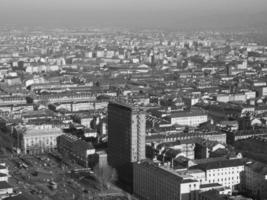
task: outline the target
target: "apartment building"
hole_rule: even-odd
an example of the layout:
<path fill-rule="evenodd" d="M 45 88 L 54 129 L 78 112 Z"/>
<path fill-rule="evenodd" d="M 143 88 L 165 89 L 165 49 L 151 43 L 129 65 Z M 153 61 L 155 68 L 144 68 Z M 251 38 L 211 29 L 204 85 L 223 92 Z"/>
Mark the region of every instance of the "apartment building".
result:
<path fill-rule="evenodd" d="M 199 179 L 200 184 L 203 184 L 218 183 L 223 186 L 228 187 L 233 190 L 238 187 L 241 181 L 241 175 L 244 171 L 245 160 L 241 159 L 233 159 L 229 160 L 227 159 L 223 159 L 225 160 L 211 161 L 203 162 L 189 168 L 189 174 L 196 178 L 198 181 Z M 191 169 L 196 170 L 194 169 L 202 170 L 202 172 L 197 170 L 197 174 L 195 171 L 190 171 Z"/>
<path fill-rule="evenodd" d="M 53 151 L 57 146 L 57 137 L 63 134 L 64 134 L 61 128 L 54 126 L 46 126 L 30 125 L 26 125 L 24 126 L 16 127 L 16 129 L 17 147 L 21 149 L 22 153 L 27 154 L 40 154 L 49 151 Z"/>

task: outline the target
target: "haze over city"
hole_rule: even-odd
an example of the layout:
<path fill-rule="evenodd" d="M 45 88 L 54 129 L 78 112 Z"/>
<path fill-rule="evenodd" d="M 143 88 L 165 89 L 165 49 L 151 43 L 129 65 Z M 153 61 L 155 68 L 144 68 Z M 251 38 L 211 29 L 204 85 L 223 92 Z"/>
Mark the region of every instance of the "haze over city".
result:
<path fill-rule="evenodd" d="M 267 17 L 267 0 L 0 0 L 0 200 L 267 200 Z"/>
<path fill-rule="evenodd" d="M 114 26 L 144 28 L 168 28 L 177 29 L 181 28 L 190 29 L 219 29 L 260 28 L 267 28 L 266 19 L 267 13 L 266 0 L 172 0 L 96 0 L 77 0 L 73 1 L 69 0 L 0 0 L 0 25 L 33 26 L 50 26 L 48 27 L 63 26 L 73 27 L 78 26 Z"/>

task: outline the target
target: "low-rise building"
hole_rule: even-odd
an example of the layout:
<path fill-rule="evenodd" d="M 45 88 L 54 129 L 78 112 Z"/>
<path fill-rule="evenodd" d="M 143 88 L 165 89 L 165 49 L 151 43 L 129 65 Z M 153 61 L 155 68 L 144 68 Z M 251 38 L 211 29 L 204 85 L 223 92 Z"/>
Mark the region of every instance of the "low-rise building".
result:
<path fill-rule="evenodd" d="M 189 170 L 190 175 L 191 175 L 197 179 L 198 179 L 201 184 L 219 183 L 223 186 L 228 187 L 233 190 L 237 188 L 237 186 L 239 186 L 241 178 L 241 173 L 243 173 L 244 169 L 245 161 L 242 159 L 222 159 L 224 160 L 213 161 L 203 162 L 194 166 L 190 167 L 190 169 L 194 169 L 202 170 L 203 172 L 202 176 L 199 176 L 199 171 L 196 175 L 194 171 L 190 172 Z"/>
<path fill-rule="evenodd" d="M 191 139 L 192 140 L 187 140 L 179 141 L 179 140 L 172 142 L 167 142 L 159 144 L 155 144 L 157 149 L 158 149 L 160 154 L 165 153 L 166 155 L 166 150 L 168 149 L 179 150 L 182 155 L 190 159 L 195 159 L 195 155 L 194 151 L 195 145 L 195 140 Z"/>
<path fill-rule="evenodd" d="M 200 124 L 208 121 L 208 117 L 207 113 L 206 113 L 202 110 L 192 110 L 190 111 L 182 111 L 174 113 L 172 113 L 170 117 L 171 123 L 172 125 L 176 124 L 188 126 L 196 126 L 200 125 Z"/>
<path fill-rule="evenodd" d="M 242 191 L 256 198 L 261 199 L 267 199 L 267 165 L 263 163 L 258 162 L 254 161 L 256 162 L 252 162 L 245 165 L 244 172 L 241 181 L 241 185 Z"/>
<path fill-rule="evenodd" d="M 222 132 L 215 131 L 207 132 L 195 132 L 188 134 L 189 133 L 179 132 L 174 132 L 174 133 L 166 131 L 167 132 L 153 133 L 146 135 L 146 143 L 155 143 L 170 142 L 174 142 L 178 140 L 184 140 L 200 138 L 208 139 L 211 141 L 218 141 L 219 143 L 226 144 L 226 133 Z"/>
<path fill-rule="evenodd" d="M 219 102 L 225 102 L 223 103 L 232 102 L 245 102 L 247 100 L 247 96 L 245 94 L 239 93 L 235 93 L 237 94 L 219 94 L 216 96 L 216 100 Z"/>
<path fill-rule="evenodd" d="M 201 138 L 200 138 L 196 140 L 195 147 L 195 158 L 198 159 L 209 158 L 211 153 L 219 149 L 225 149 L 225 146 L 215 141 L 212 141 Z"/>
<path fill-rule="evenodd" d="M 199 196 L 199 200 L 216 200 L 214 199 L 219 200 L 223 200 L 225 199 L 221 196 L 220 195 L 218 191 L 216 190 L 208 190 L 210 191 L 205 191 L 200 193 Z"/>
<path fill-rule="evenodd" d="M 17 142 L 18 146 L 17 147 L 21 149 L 22 153 L 27 154 L 38 154 L 55 150 L 57 146 L 57 137 L 63 134 L 64 134 L 61 128 L 57 127 L 49 126 L 25 125 L 27 126 L 20 127 L 16 127 L 16 137 L 18 141 Z"/>
<path fill-rule="evenodd" d="M 95 150 L 91 143 L 84 141 L 73 135 L 69 134 L 65 134 L 60 136 L 57 138 L 57 150 L 63 154 L 67 153 L 68 155 L 69 156 L 80 164 L 86 167 L 88 166 L 88 156 L 91 155 L 95 154 Z"/>
<path fill-rule="evenodd" d="M 168 167 L 161 166 L 157 164 L 150 161 L 145 160 L 140 162 L 134 163 L 133 171 L 134 175 L 133 182 L 133 191 L 136 196 L 141 199 L 146 200 L 163 200 L 161 199 L 168 200 L 198 200 L 198 194 L 200 185 L 198 181 L 193 179 L 193 177 L 177 172 L 172 169 Z"/>
<path fill-rule="evenodd" d="M 266 129 L 258 129 L 254 130 L 247 130 L 229 131 L 225 131 L 227 135 L 226 134 L 227 144 L 234 145 L 236 141 L 252 138 L 253 137 L 252 141 L 253 139 L 256 143 L 257 142 L 257 138 L 263 138 L 267 136 L 266 131 Z M 259 139 L 258 141 L 260 141 Z"/>

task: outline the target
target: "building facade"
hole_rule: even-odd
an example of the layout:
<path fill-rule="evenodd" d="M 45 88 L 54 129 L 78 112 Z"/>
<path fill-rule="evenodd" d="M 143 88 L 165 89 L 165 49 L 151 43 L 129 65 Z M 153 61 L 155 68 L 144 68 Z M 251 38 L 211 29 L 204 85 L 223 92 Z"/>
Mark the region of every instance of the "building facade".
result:
<path fill-rule="evenodd" d="M 177 124 L 187 126 L 192 126 L 194 127 L 200 125 L 200 124 L 208 121 L 208 115 L 203 111 L 181 111 L 183 112 L 173 113 L 170 117 L 171 123 L 172 125 Z"/>
<path fill-rule="evenodd" d="M 140 160 L 145 159 L 145 145 L 146 123 L 145 112 L 135 107 L 120 103 L 115 103 L 111 102 L 108 106 L 108 162 L 112 167 L 116 168 L 119 176 L 129 180 L 125 182 L 132 182 L 132 163 Z"/>
<path fill-rule="evenodd" d="M 200 186 L 197 180 L 192 179 L 192 177 L 175 171 L 168 167 L 164 167 L 150 161 L 145 160 L 141 162 L 134 163 L 134 176 L 133 181 L 134 179 L 133 189 L 134 195 L 136 195 L 139 199 L 144 200 L 189 200 L 198 200 L 198 194 Z"/>
<path fill-rule="evenodd" d="M 57 147 L 58 151 L 62 153 L 62 154 L 67 153 L 69 157 L 75 160 L 76 162 L 85 167 L 88 167 L 88 156 L 91 155 L 95 154 L 95 150 L 92 145 L 92 144 L 82 140 L 75 136 L 70 134 L 66 134 L 59 136 L 57 139 Z"/>
<path fill-rule="evenodd" d="M 57 137 L 63 134 L 64 134 L 61 128 L 56 127 L 52 127 L 30 126 L 26 126 L 21 130 L 17 131 L 18 146 L 24 154 L 42 154 L 42 153 L 55 150 L 57 146 Z"/>
<path fill-rule="evenodd" d="M 254 161 L 256 162 L 247 163 L 249 164 L 245 165 L 243 176 L 241 178 L 241 187 L 243 192 L 249 194 L 249 195 L 259 199 L 267 199 L 267 168 L 265 164 L 258 162 Z"/>
<path fill-rule="evenodd" d="M 217 183 L 223 186 L 228 187 L 232 190 L 236 189 L 240 184 L 241 176 L 244 171 L 244 167 L 245 163 L 243 159 L 234 159 L 230 160 L 226 159 L 226 160 L 215 161 L 211 162 L 204 162 L 195 166 L 194 166 L 189 169 L 198 169 L 203 171 L 201 174 L 198 170 L 196 174 L 195 171 L 190 173 L 190 174 L 198 180 L 199 180 L 200 184 L 206 184 Z"/>

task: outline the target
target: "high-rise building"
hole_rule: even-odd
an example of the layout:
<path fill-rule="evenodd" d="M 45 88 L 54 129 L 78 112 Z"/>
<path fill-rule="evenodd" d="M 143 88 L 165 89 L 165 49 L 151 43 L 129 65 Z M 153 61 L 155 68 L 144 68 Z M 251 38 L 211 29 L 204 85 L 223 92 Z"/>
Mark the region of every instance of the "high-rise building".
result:
<path fill-rule="evenodd" d="M 110 102 L 108 106 L 108 162 L 112 167 L 116 168 L 119 178 L 127 179 L 126 182 L 132 182 L 132 163 L 138 161 L 145 159 L 145 139 L 146 123 L 145 112 L 139 108 L 122 103 Z"/>

